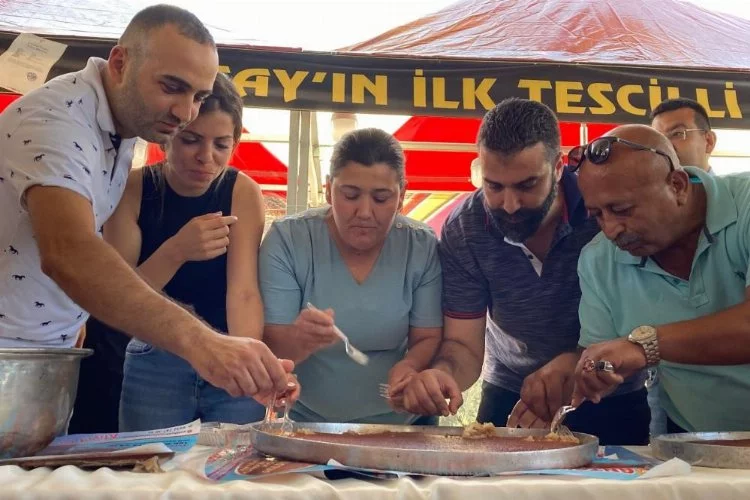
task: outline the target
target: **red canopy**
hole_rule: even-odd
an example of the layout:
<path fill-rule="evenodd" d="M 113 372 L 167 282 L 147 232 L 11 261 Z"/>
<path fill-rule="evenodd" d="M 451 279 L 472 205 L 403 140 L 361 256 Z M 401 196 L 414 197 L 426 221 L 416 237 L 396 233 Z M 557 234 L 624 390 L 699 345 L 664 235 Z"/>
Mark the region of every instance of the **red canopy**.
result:
<path fill-rule="evenodd" d="M 686 2 L 670 0 L 462 0 L 442 10 L 388 31 L 376 37 L 340 50 L 392 56 L 503 60 L 543 61 L 681 67 L 715 69 L 750 69 L 750 21 L 730 15 L 715 13 Z"/>
<path fill-rule="evenodd" d="M 465 59 L 544 61 L 659 66 L 750 69 L 750 21 L 729 15 L 713 13 L 689 3 L 673 0 L 627 0 L 462 0 L 438 12 L 390 30 L 372 39 L 341 49 L 381 56 L 458 58 Z M 477 154 L 473 152 L 406 151 L 409 189 L 424 190 L 470 190 L 470 164 Z M 413 117 L 394 134 L 401 141 L 474 143 L 481 120 L 477 119 L 430 117 Z M 562 147 L 571 147 L 580 143 L 580 127 L 578 123 L 561 123 Z M 606 133 L 613 125 L 588 123 L 588 138 L 592 139 Z"/>
<path fill-rule="evenodd" d="M 14 101 L 20 97 L 20 94 L 0 93 L 0 112 L 2 111 L 7 107 Z"/>

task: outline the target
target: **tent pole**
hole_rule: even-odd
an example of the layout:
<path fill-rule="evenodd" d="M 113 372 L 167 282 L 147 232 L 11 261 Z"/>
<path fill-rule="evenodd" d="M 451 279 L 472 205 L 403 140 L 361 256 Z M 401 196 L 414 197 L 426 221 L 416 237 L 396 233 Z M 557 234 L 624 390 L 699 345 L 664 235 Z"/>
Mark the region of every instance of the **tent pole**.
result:
<path fill-rule="evenodd" d="M 579 144 L 588 144 L 589 141 L 588 136 L 588 130 L 587 123 L 583 122 L 581 124 L 580 122 L 579 135 Z"/>
<path fill-rule="evenodd" d="M 297 183 L 299 167 L 300 143 L 300 111 L 294 110 L 290 110 L 289 147 L 288 177 L 287 186 L 287 216 L 297 212 L 298 203 L 297 192 Z"/>
<path fill-rule="evenodd" d="M 310 206 L 319 206 L 322 201 L 322 186 L 323 182 L 321 173 L 319 132 L 317 122 L 317 113 L 313 110 L 311 118 L 312 153 L 312 170 L 310 178 Z"/>
<path fill-rule="evenodd" d="M 299 150 L 299 167 L 296 186 L 297 194 L 295 214 L 309 208 L 309 182 L 310 166 L 312 158 L 311 139 L 311 111 L 301 111 L 301 120 Z"/>

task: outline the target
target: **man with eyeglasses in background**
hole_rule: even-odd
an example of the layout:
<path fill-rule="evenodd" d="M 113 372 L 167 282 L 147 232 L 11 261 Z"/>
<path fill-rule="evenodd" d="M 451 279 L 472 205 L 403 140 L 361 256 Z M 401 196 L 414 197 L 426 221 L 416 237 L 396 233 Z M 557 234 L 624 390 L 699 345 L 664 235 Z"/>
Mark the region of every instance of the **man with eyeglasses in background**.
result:
<path fill-rule="evenodd" d="M 585 348 L 577 365 L 572 405 L 578 405 L 585 399 L 595 402 L 616 388 L 624 379 L 650 366 L 658 366 L 661 379 L 660 405 L 667 411 L 667 432 L 743 431 L 750 425 L 750 242 L 750 173 L 716 177 L 697 167 L 682 167 L 667 138 L 645 125 L 627 125 L 570 152 L 571 166 L 579 171 L 579 186 L 590 214 L 596 218 L 602 230 L 582 252 L 578 267 L 582 295 L 579 312 L 581 327 L 580 345 Z M 612 373 L 593 369 L 605 360 L 615 369 Z"/>
<path fill-rule="evenodd" d="M 676 152 L 681 165 L 686 166 L 695 166 L 709 173 L 713 173 L 709 162 L 710 156 L 716 145 L 716 135 L 711 129 L 710 121 L 704 107 L 695 100 L 684 98 L 675 98 L 662 101 L 651 113 L 651 126 L 669 139 Z"/>

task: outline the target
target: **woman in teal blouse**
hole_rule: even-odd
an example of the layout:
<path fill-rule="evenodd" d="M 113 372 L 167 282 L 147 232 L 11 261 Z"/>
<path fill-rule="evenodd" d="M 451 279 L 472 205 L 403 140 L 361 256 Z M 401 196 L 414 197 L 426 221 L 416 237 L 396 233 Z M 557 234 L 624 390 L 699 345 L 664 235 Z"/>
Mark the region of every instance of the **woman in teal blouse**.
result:
<path fill-rule="evenodd" d="M 415 423 L 417 416 L 396 412 L 399 390 L 412 375 L 426 368 L 435 354 L 442 335 L 441 287 L 442 283 L 436 236 L 428 226 L 400 215 L 405 191 L 404 155 L 396 139 L 379 129 L 361 129 L 344 136 L 334 148 L 326 197 L 329 206 L 313 209 L 275 221 L 262 243 L 259 258 L 259 275 L 265 315 L 264 340 L 278 357 L 293 359 L 297 365 L 296 373 L 304 389 L 292 412 L 292 418 L 301 422 Z M 343 344 L 333 331 L 334 322 L 349 338 L 352 344 L 370 357 L 366 367 L 356 363 L 346 355 Z M 379 396 L 378 385 L 389 382 L 394 397 L 391 403 Z M 320 310 L 306 309 L 307 302 Z"/>

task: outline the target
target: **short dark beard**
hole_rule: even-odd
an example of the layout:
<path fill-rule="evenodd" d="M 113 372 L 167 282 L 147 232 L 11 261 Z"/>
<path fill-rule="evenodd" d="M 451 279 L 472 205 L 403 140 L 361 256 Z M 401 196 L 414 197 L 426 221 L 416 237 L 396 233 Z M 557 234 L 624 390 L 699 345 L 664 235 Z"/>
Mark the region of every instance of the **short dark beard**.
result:
<path fill-rule="evenodd" d="M 544 219 L 551 209 L 553 203 L 557 195 L 558 189 L 556 180 L 553 175 L 549 194 L 538 208 L 521 208 L 511 215 L 502 209 L 487 209 L 491 217 L 492 222 L 503 234 L 509 240 L 518 243 L 523 243 L 536 233 Z"/>

